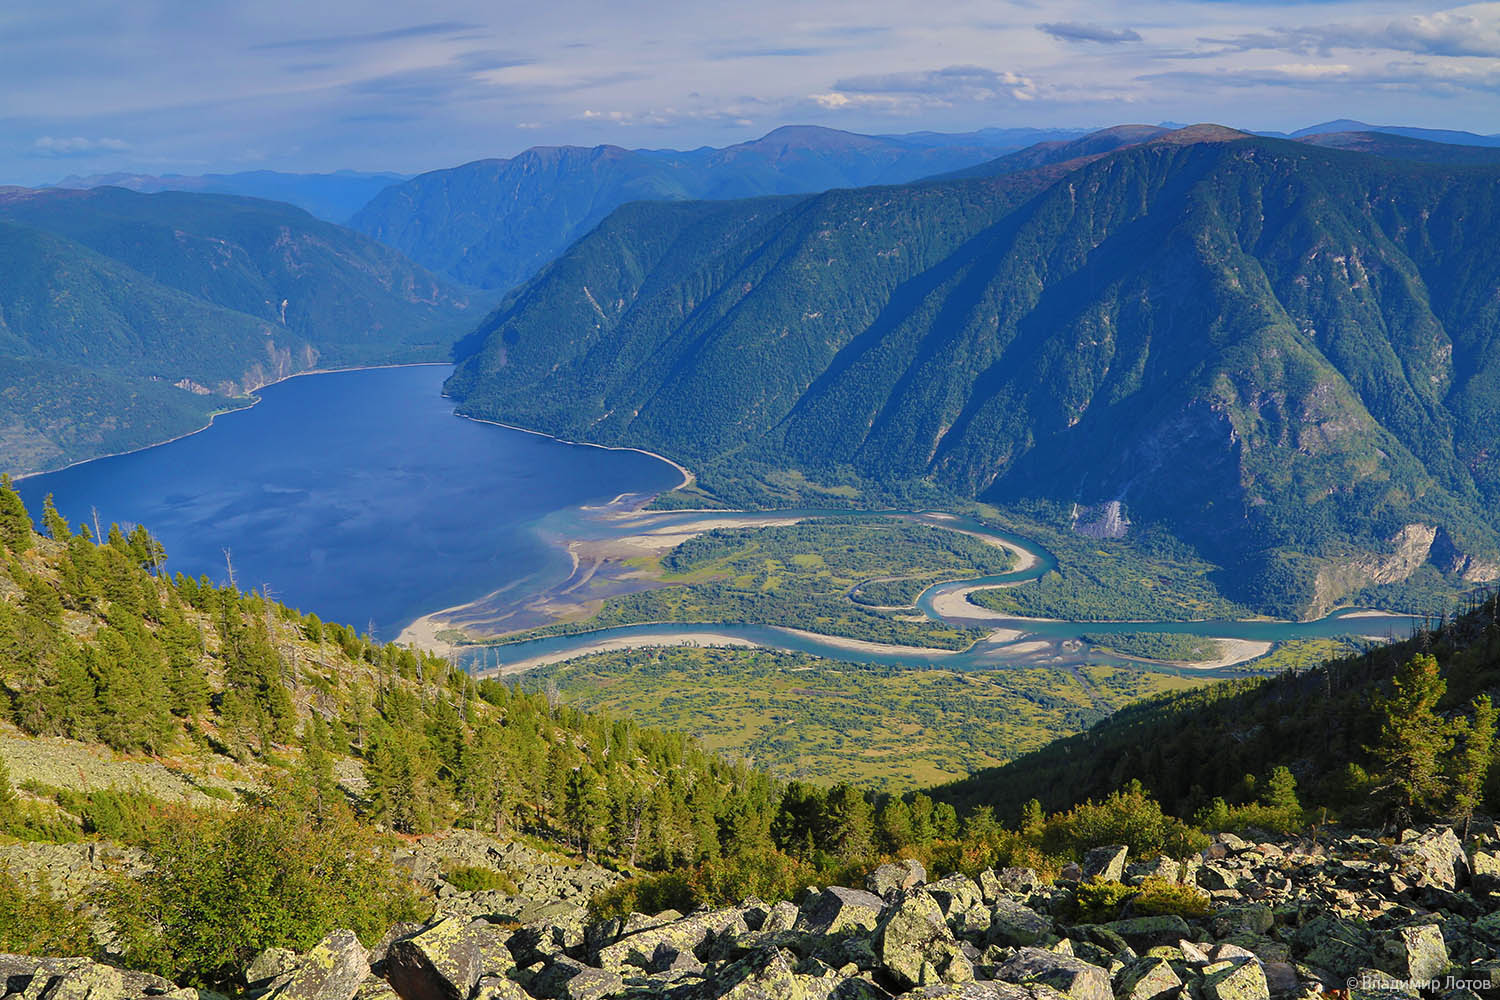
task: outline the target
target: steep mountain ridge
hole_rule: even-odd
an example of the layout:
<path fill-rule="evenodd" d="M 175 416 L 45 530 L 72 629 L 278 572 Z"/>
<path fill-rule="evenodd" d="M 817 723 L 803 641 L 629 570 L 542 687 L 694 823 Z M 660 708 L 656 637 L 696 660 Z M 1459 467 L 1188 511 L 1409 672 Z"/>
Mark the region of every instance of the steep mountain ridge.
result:
<path fill-rule="evenodd" d="M 584 439 L 649 446 L 702 463 L 752 459 L 826 473 L 846 469 L 876 483 L 927 478 L 958 492 L 998 500 L 1125 501 L 1134 521 L 1161 521 L 1235 572 L 1241 594 L 1262 607 L 1317 612 L 1349 590 L 1361 553 L 1390 552 L 1409 524 L 1439 529 L 1473 566 L 1494 566 L 1500 474 L 1493 440 L 1500 365 L 1494 340 L 1496 169 L 1422 165 L 1195 126 L 1094 158 L 984 179 L 835 192 L 797 201 L 708 206 L 633 206 L 619 212 L 501 306 L 478 331 L 479 348 L 448 384 L 462 410 Z M 658 260 L 624 250 L 638 240 L 673 244 Z"/>
<path fill-rule="evenodd" d="M 761 138 L 721 149 L 673 150 L 628 150 L 617 146 L 532 148 L 508 159 L 489 159 L 424 174 L 383 191 L 351 219 L 350 226 L 398 249 L 429 268 L 479 287 L 507 290 L 527 279 L 621 204 L 637 200 L 731 199 L 903 182 L 983 161 L 1018 142 L 976 134 L 951 144 L 943 136 L 873 137 L 813 126 L 784 126 Z"/>

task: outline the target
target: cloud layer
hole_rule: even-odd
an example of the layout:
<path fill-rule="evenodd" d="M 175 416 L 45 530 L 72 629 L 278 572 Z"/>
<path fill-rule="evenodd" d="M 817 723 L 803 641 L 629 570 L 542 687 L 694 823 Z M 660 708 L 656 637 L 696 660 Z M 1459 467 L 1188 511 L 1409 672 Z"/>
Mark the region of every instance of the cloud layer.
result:
<path fill-rule="evenodd" d="M 355 0 L 261 0 L 256 4 L 206 4 L 184 0 L 58 0 L 0 6 L 0 184 L 55 180 L 63 158 L 72 172 L 369 169 L 420 170 L 557 143 L 687 147 L 737 142 L 793 121 L 862 131 L 968 130 L 991 126 L 1097 126 L 1134 121 L 1216 121 L 1246 128 L 1290 130 L 1319 120 L 1343 117 L 1492 132 L 1500 120 L 1500 2 L 1464 5 L 1325 0 L 1298 4 L 1244 0 L 1155 0 L 1102 6 L 1071 0 L 942 0 L 921 6 L 895 0 L 766 0 L 755 6 L 708 0 L 660 0 L 650 5 L 557 0 L 545 5 L 506 0 L 401 0 L 375 8 Z"/>

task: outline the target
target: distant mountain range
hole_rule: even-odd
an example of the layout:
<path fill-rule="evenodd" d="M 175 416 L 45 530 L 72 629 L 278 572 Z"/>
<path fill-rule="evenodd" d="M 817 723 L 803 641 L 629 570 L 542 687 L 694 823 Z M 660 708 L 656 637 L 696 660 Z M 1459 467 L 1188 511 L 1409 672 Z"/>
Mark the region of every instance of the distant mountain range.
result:
<path fill-rule="evenodd" d="M 1432 142 L 1449 144 L 1500 147 L 1500 134 L 1484 135 L 1466 131 L 1421 128 L 1405 126 L 1375 125 L 1348 119 L 1339 119 L 1295 131 L 1286 135 L 1292 138 L 1303 138 L 1311 136 L 1353 132 L 1383 133 Z"/>
<path fill-rule="evenodd" d="M 252 199 L 173 192 L 145 195 L 118 189 L 42 190 L 0 189 L 0 325 L 0 469 L 22 473 L 160 440 L 201 426 L 209 414 L 266 382 L 312 367 L 445 359 L 452 343 L 475 321 L 473 297 L 382 245 L 284 204 Z"/>
<path fill-rule="evenodd" d="M 615 146 L 534 148 L 508 159 L 485 160 L 422 175 L 383 191 L 350 220 L 350 226 L 398 249 L 429 268 L 477 287 L 507 290 L 527 278 L 624 203 L 641 200 L 729 199 L 903 182 L 976 164 L 1031 141 L 1077 135 L 1077 130 L 1045 132 L 998 130 L 967 135 L 867 136 L 818 127 L 782 127 L 760 139 L 720 149 L 674 150 L 628 150 Z"/>
<path fill-rule="evenodd" d="M 162 176 L 131 173 L 112 173 L 84 177 L 70 176 L 50 186 L 67 189 L 89 189 L 112 186 L 143 193 L 170 191 L 236 195 L 284 202 L 298 207 L 321 219 L 342 224 L 384 188 L 407 179 L 407 175 L 391 173 L 368 173 L 348 170 L 319 174 L 304 174 L 260 170 L 227 174 L 211 174 L 191 176 L 172 174 Z"/>
<path fill-rule="evenodd" d="M 987 176 L 784 198 L 625 205 L 501 305 L 467 344 L 473 352 L 447 386 L 464 411 L 574 438 L 655 448 L 696 463 L 727 489 L 753 500 L 756 468 L 792 468 L 823 481 L 931 482 L 965 495 L 1004 501 L 1124 502 L 1133 521 L 1162 523 L 1224 567 L 1233 595 L 1265 610 L 1319 612 L 1354 590 L 1405 579 L 1424 567 L 1474 581 L 1500 576 L 1500 333 L 1494 289 L 1500 286 L 1500 167 L 1441 163 L 1445 148 L 1418 150 L 1400 136 L 1377 140 L 1408 155 L 1401 160 L 1198 125 L 1106 151 L 1121 134 L 1020 155 L 1026 169 L 990 169 Z"/>

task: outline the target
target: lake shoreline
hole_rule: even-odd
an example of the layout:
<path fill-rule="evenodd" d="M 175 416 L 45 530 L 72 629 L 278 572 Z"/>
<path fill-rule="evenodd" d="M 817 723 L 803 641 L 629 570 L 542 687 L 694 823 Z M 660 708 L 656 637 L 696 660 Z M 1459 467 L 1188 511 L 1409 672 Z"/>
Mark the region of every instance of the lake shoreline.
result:
<path fill-rule="evenodd" d="M 12 481 L 18 483 L 31 478 L 63 472 L 91 462 L 137 454 L 178 442 L 210 430 L 218 417 L 247 411 L 260 404 L 263 398 L 256 394 L 266 389 L 300 377 L 387 369 L 442 366 L 453 367 L 453 362 L 436 361 L 432 362 L 412 362 L 357 366 L 345 368 L 324 368 L 299 371 L 260 385 L 249 391 L 243 398 L 248 400 L 247 405 L 216 411 L 210 414 L 206 423 L 192 430 L 167 439 L 116 452 L 108 453 L 77 460 L 56 468 L 43 469 L 12 477 Z"/>

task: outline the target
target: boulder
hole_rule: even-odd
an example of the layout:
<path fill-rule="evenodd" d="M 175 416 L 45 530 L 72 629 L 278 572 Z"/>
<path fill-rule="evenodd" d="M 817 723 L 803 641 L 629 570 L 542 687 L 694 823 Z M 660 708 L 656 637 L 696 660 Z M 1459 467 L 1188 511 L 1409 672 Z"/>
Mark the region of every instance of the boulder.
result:
<path fill-rule="evenodd" d="M 1213 915 L 1211 925 L 1214 933 L 1217 937 L 1224 938 L 1240 935 L 1263 935 L 1270 931 L 1274 925 L 1274 914 L 1269 906 L 1258 904 L 1247 904 L 1222 908 Z"/>
<path fill-rule="evenodd" d="M 1257 961 L 1242 959 L 1238 961 L 1216 962 L 1204 967 L 1200 991 L 1204 1000 L 1269 1000 L 1270 994 L 1269 987 L 1263 970 Z"/>
<path fill-rule="evenodd" d="M 903 859 L 899 861 L 880 865 L 866 878 L 866 890 L 884 898 L 894 891 L 914 888 L 926 881 L 926 872 L 924 866 L 916 859 Z"/>
<path fill-rule="evenodd" d="M 242 976 L 248 990 L 254 993 L 264 992 L 276 985 L 276 981 L 295 970 L 297 963 L 297 954 L 289 948 L 273 947 L 264 950 L 257 955 L 246 968 Z"/>
<path fill-rule="evenodd" d="M 594 968 L 583 968 L 563 984 L 559 995 L 561 1000 L 599 1000 L 624 990 L 624 983 L 620 976 L 616 973 Z"/>
<path fill-rule="evenodd" d="M 1449 957 L 1443 934 L 1438 926 L 1430 923 L 1400 928 L 1381 942 L 1383 967 L 1391 969 L 1402 979 L 1427 981 L 1439 978 L 1449 964 Z"/>
<path fill-rule="evenodd" d="M 1038 984 L 1050 987 L 1073 1000 L 1114 1000 L 1109 976 L 1104 969 L 1075 958 L 1035 948 L 1022 948 L 1015 956 L 996 969 L 996 979 L 1019 984 Z"/>
<path fill-rule="evenodd" d="M 880 967 L 892 981 L 904 989 L 941 982 L 961 982 L 973 979 L 972 962 L 964 953 L 951 933 L 937 903 L 923 891 L 897 901 L 885 914 L 875 935 L 875 954 Z"/>
<path fill-rule="evenodd" d="M 480 977 L 489 974 L 502 974 L 514 967 L 514 961 L 505 945 L 505 933 L 487 922 L 448 917 L 390 945 L 386 965 L 386 976 L 404 1000 L 466 1000 Z"/>
<path fill-rule="evenodd" d="M 794 971 L 796 957 L 785 950 L 774 948 L 764 948 L 725 968 L 712 982 L 706 995 L 721 1000 L 804 1000 L 807 994 L 800 977 Z"/>
<path fill-rule="evenodd" d="M 1123 876 L 1128 849 L 1125 845 L 1111 845 L 1092 848 L 1085 855 L 1080 865 L 1081 879 L 1097 879 L 1105 881 L 1119 881 Z"/>
<path fill-rule="evenodd" d="M 0 995 L 25 1000 L 131 1000 L 147 997 L 159 997 L 163 1000 L 198 1000 L 197 990 L 179 988 L 169 981 L 150 974 L 122 970 L 84 958 L 41 958 L 28 956 L 0 955 L 0 986 L 7 991 Z"/>
<path fill-rule="evenodd" d="M 533 1000 L 530 994 L 523 990 L 519 984 L 507 977 L 492 975 L 481 976 L 477 982 L 470 1000 Z"/>
<path fill-rule="evenodd" d="M 1465 881 L 1468 873 L 1468 862 L 1459 840 L 1450 828 L 1444 827 L 1423 834 L 1411 836 L 1389 850 L 1390 857 L 1399 872 L 1409 880 L 1418 885 L 1429 885 L 1448 890 L 1454 890 Z"/>
<path fill-rule="evenodd" d="M 1183 918 L 1175 914 L 1135 917 L 1114 921 L 1101 926 L 1116 935 L 1137 952 L 1144 952 L 1154 947 L 1173 944 L 1189 935 L 1189 927 Z"/>
<path fill-rule="evenodd" d="M 1154 1000 L 1182 987 L 1184 983 L 1168 962 L 1161 958 L 1143 957 L 1127 964 L 1113 976 L 1114 993 L 1118 1000 Z"/>
<path fill-rule="evenodd" d="M 696 955 L 713 935 L 735 932 L 742 933 L 749 931 L 739 909 L 726 909 L 699 913 L 657 926 L 649 927 L 623 937 L 618 941 L 599 950 L 595 964 L 600 968 L 621 974 L 631 967 L 643 969 L 649 966 L 659 947 L 664 944 L 680 952 Z"/>
<path fill-rule="evenodd" d="M 371 971 L 367 951 L 351 930 L 338 930 L 329 934 L 305 955 L 285 980 L 270 992 L 272 1000 L 352 1000 Z"/>
<path fill-rule="evenodd" d="M 875 928 L 885 904 L 882 898 L 869 891 L 840 887 L 829 887 L 803 905 L 796 929 L 800 932 L 819 935 L 833 935 L 855 929 L 869 932 Z"/>
<path fill-rule="evenodd" d="M 938 904 L 946 918 L 950 919 L 980 904 L 984 900 L 979 885 L 959 873 L 935 882 L 928 883 L 923 889 Z"/>
<path fill-rule="evenodd" d="M 1033 946 L 1042 945 L 1054 937 L 1055 933 L 1051 920 L 1016 902 L 1003 897 L 995 901 L 991 909 L 991 918 L 988 933 L 988 943 L 1011 946 Z"/>
<path fill-rule="evenodd" d="M 942 984 L 925 987 L 902 994 L 903 1000 L 907 998 L 919 998 L 923 1000 L 1058 1000 L 1061 995 L 1047 987 L 1038 985 L 1020 985 L 997 981 L 975 981 L 959 984 Z"/>
<path fill-rule="evenodd" d="M 368 975 L 356 989 L 353 1000 L 400 1000 L 399 996 L 391 985 L 384 979 L 374 975 Z"/>

